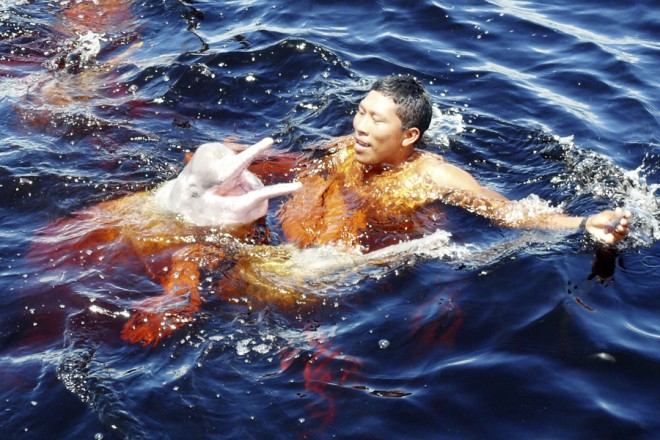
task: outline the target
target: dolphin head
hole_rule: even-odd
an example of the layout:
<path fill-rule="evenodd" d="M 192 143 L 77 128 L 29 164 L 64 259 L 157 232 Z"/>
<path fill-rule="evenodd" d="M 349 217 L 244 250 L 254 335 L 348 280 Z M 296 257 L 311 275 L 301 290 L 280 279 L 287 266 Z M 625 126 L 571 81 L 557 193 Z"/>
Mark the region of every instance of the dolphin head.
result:
<path fill-rule="evenodd" d="M 248 224 L 268 214 L 268 199 L 288 194 L 300 188 L 301 184 L 297 182 L 264 186 L 257 176 L 247 170 L 251 162 L 260 154 L 272 146 L 274 141 L 270 138 L 266 138 L 238 153 L 221 143 L 209 143 L 200 145 L 190 161 L 175 180 L 166 183 L 157 192 L 157 196 L 169 210 L 181 215 L 190 222 L 200 226 L 214 226 Z"/>

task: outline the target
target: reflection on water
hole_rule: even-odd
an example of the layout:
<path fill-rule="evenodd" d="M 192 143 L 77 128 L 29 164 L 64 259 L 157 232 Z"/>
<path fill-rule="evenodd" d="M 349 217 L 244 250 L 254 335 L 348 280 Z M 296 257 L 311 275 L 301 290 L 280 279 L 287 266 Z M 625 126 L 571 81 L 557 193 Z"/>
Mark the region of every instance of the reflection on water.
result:
<path fill-rule="evenodd" d="M 111 0 L 57 3 L 9 1 L 0 4 L 0 117 L 4 143 L 0 152 L 1 235 L 5 246 L 0 255 L 0 361 L 3 380 L 0 395 L 7 409 L 0 428 L 11 435 L 113 438 L 356 436 L 417 436 L 582 438 L 587 437 L 650 438 L 657 429 L 657 351 L 658 223 L 657 79 L 655 74 L 657 14 L 650 4 L 627 5 L 574 3 L 569 6 L 494 2 L 447 6 L 425 1 L 402 8 L 378 3 L 269 5 L 258 2 L 191 3 L 175 1 L 133 3 Z M 176 219 L 154 214 L 140 194 L 179 174 L 184 153 L 204 141 L 235 139 L 247 143 L 273 135 L 278 149 L 309 154 L 329 138 L 349 133 L 355 104 L 375 77 L 395 72 L 416 75 L 430 88 L 436 109 L 426 147 L 474 173 L 487 185 L 529 206 L 582 214 L 621 204 L 635 213 L 631 237 L 614 251 L 598 251 L 581 236 L 500 228 L 453 207 L 436 206 L 426 214 L 443 213 L 424 236 L 364 255 L 327 245 L 300 249 L 285 242 L 274 203 L 266 219 L 246 235 L 180 228 Z M 191 258 L 205 261 L 196 284 L 200 307 L 154 348 L 128 344 L 119 337 L 140 301 L 154 301 L 162 292 L 161 280 L 175 268 L 189 275 L 187 266 L 172 267 L 172 255 L 191 242 L 208 246 Z M 232 254 L 222 265 L 209 264 L 220 253 Z M 98 210 L 119 199 L 116 210 Z"/>

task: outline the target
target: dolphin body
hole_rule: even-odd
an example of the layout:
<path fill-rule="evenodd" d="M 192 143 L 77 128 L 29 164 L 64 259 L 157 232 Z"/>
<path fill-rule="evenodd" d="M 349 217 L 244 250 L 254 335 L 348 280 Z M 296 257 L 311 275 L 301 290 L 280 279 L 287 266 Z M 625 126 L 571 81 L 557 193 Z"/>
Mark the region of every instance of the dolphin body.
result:
<path fill-rule="evenodd" d="M 201 299 L 198 283 L 200 270 L 212 269 L 225 260 L 230 259 L 243 242 L 258 243 L 265 238 L 263 228 L 255 227 L 254 222 L 268 214 L 268 199 L 291 193 L 302 187 L 299 182 L 264 186 L 258 178 L 246 169 L 255 158 L 273 145 L 272 139 L 266 139 L 238 153 L 222 143 L 203 144 L 177 177 L 152 190 L 147 190 L 99 203 L 49 224 L 37 232 L 26 258 L 27 263 L 39 268 L 41 274 L 34 282 L 60 286 L 61 277 L 52 274 L 81 274 L 65 284 L 75 284 L 77 289 L 86 290 L 87 275 L 93 273 L 113 273 L 125 264 L 131 272 L 142 271 L 162 285 L 162 296 L 148 296 L 137 308 L 148 310 L 169 309 L 162 313 L 154 312 L 155 338 L 159 337 L 161 316 L 172 309 L 175 314 L 180 308 L 167 303 L 166 299 L 183 295 L 193 304 L 183 310 L 189 314 L 200 307 Z"/>
<path fill-rule="evenodd" d="M 292 193 L 301 187 L 301 183 L 297 182 L 264 186 L 258 177 L 246 169 L 259 154 L 272 146 L 274 140 L 267 138 L 238 153 L 221 143 L 207 143 L 199 146 L 192 159 L 176 178 L 163 184 L 155 193 L 157 200 L 168 210 L 182 216 L 186 220 L 198 226 L 215 226 L 248 224 L 266 215 L 268 208 L 268 199 Z"/>

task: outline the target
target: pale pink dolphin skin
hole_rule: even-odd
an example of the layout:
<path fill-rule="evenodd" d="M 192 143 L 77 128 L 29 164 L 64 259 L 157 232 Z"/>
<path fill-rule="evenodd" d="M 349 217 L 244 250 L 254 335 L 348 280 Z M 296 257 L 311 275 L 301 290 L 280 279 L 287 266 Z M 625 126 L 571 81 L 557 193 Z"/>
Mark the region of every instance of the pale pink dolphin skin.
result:
<path fill-rule="evenodd" d="M 286 183 L 264 186 L 257 176 L 246 169 L 254 159 L 273 145 L 272 138 L 267 138 L 238 153 L 221 143 L 207 143 L 199 146 L 193 157 L 176 179 L 169 181 L 157 190 L 155 196 L 168 210 L 182 216 L 188 221 L 198 226 L 214 226 L 248 224 L 266 215 L 268 208 L 268 199 L 292 193 L 301 187 L 300 182 Z"/>

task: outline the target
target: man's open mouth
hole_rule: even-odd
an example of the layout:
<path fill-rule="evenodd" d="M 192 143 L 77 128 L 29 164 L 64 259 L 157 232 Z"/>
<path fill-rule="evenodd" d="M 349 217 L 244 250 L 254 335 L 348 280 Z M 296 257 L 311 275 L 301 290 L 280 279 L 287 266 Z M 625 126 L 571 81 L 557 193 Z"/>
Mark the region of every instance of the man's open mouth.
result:
<path fill-rule="evenodd" d="M 368 143 L 356 139 L 356 145 L 358 148 L 365 149 L 371 148 L 371 145 Z"/>

